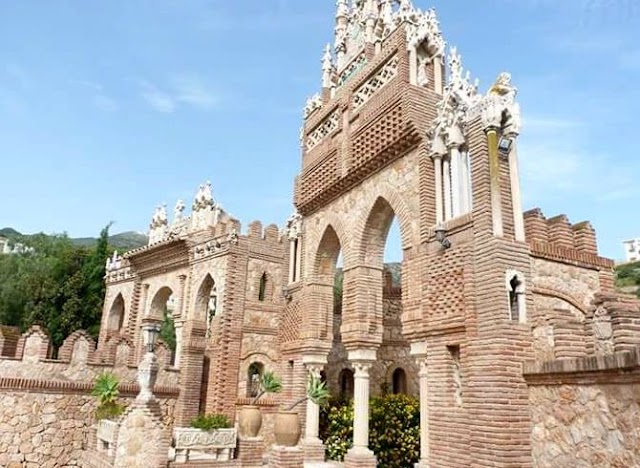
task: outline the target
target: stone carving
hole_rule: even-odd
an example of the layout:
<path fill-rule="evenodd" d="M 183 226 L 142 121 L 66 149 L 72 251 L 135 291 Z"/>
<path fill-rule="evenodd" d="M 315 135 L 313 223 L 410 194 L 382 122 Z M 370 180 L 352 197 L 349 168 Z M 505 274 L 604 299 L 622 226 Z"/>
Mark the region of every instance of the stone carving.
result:
<path fill-rule="evenodd" d="M 398 57 L 394 54 L 380 69 L 380 70 L 355 91 L 352 102 L 355 111 L 363 105 L 380 89 L 398 75 Z"/>
<path fill-rule="evenodd" d="M 515 135 L 519 134 L 521 123 L 520 109 L 519 105 L 515 100 L 517 92 L 517 88 L 511 84 L 511 77 L 509 73 L 503 72 L 498 77 L 496 81 L 492 86 L 486 96 L 476 105 L 472 116 L 479 114 L 483 121 L 485 128 L 503 128 L 505 134 L 511 135 Z"/>
<path fill-rule="evenodd" d="M 341 115 L 338 109 L 330 115 L 312 132 L 308 135 L 307 140 L 307 151 L 312 149 L 319 143 L 328 135 L 336 129 L 338 128 L 340 116 Z"/>
<path fill-rule="evenodd" d="M 479 84 L 478 78 L 472 83 L 470 79 L 470 72 L 467 70 L 465 75 L 461 57 L 456 47 L 452 47 L 449 54 L 448 63 L 450 75 L 449 80 L 446 86 L 446 97 L 451 100 L 454 105 L 461 107 L 466 110 L 476 104 L 481 98 L 477 92 Z"/>
<path fill-rule="evenodd" d="M 407 27 L 407 46 L 409 50 L 416 49 L 423 47 L 426 49 L 431 57 L 441 56 L 444 53 L 445 43 L 440 30 L 439 22 L 434 9 L 430 9 L 424 13 L 410 5 L 411 1 L 406 1 L 405 12 L 402 5 L 399 13 L 404 20 L 408 22 Z"/>
<path fill-rule="evenodd" d="M 344 84 L 353 76 L 367 64 L 367 60 L 366 56 L 363 51 L 356 58 L 352 60 L 344 70 L 339 74 L 337 86 L 341 86 Z"/>
<path fill-rule="evenodd" d="M 288 218 L 286 226 L 284 230 L 289 240 L 293 240 L 297 238 L 301 237 L 303 227 L 302 223 L 303 219 L 301 215 L 296 211 Z"/>
<path fill-rule="evenodd" d="M 316 110 L 322 108 L 322 100 L 319 94 L 315 94 L 310 97 L 307 101 L 306 105 L 305 105 L 303 114 L 305 119 L 310 115 Z"/>
<path fill-rule="evenodd" d="M 612 319 L 611 316 L 605 307 L 600 306 L 595 309 L 593 320 L 593 329 L 595 340 L 595 350 L 596 354 L 610 354 L 614 353 Z"/>
<path fill-rule="evenodd" d="M 166 207 L 166 203 L 157 207 L 152 218 L 150 225 L 149 240 L 149 245 L 160 241 L 165 237 L 168 222 Z"/>
<path fill-rule="evenodd" d="M 175 428 L 173 438 L 173 446 L 175 453 L 175 461 L 181 463 L 193 460 L 208 460 L 227 461 L 233 459 L 236 446 L 237 434 L 235 429 L 219 429 L 212 431 L 207 431 L 191 428 Z"/>
<path fill-rule="evenodd" d="M 331 88 L 334 84 L 335 71 L 335 67 L 331 53 L 331 48 L 330 44 L 327 44 L 323 55 L 322 62 L 322 88 Z"/>
<path fill-rule="evenodd" d="M 174 209 L 174 223 L 176 223 L 182 221 L 183 217 L 183 212 L 185 208 L 185 206 L 184 202 L 180 199 L 179 199 L 176 204 L 175 208 Z"/>

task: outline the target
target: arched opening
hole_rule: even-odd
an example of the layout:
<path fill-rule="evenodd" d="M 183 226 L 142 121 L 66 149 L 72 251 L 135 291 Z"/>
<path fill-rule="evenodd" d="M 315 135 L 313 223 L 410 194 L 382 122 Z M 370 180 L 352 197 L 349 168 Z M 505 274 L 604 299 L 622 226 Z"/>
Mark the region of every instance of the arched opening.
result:
<path fill-rule="evenodd" d="M 210 337 L 214 328 L 215 328 L 214 323 L 215 319 L 219 313 L 218 308 L 218 294 L 215 282 L 210 274 L 207 274 L 200 286 L 196 298 L 196 311 L 197 317 L 202 317 L 206 321 L 207 337 Z"/>
<path fill-rule="evenodd" d="M 351 369 L 345 368 L 340 372 L 339 377 L 339 392 L 340 398 L 347 399 L 352 399 L 354 395 L 354 373 Z"/>
<path fill-rule="evenodd" d="M 259 394 L 260 390 L 260 381 L 264 372 L 264 365 L 259 362 L 253 362 L 248 366 L 247 377 L 247 397 L 254 398 Z"/>
<path fill-rule="evenodd" d="M 403 224 L 390 203 L 380 196 L 370 208 L 361 236 L 358 255 L 365 266 L 361 274 L 366 276 L 367 281 L 357 291 L 358 304 L 363 304 L 358 319 L 366 321 L 369 335 L 361 339 L 376 339 L 381 343 L 377 349 L 377 359 L 370 371 L 370 387 L 372 395 L 385 392 L 417 394 L 418 389 L 411 385 L 412 377 L 417 375 L 417 367 L 410 353 L 410 346 L 403 334 L 402 318 L 404 305 L 403 298 L 409 296 L 409 292 L 403 289 L 411 284 L 405 276 L 407 270 L 404 250 L 412 237 L 409 231 L 410 226 Z M 388 375 L 388 369 L 397 369 L 392 375 Z"/>
<path fill-rule="evenodd" d="M 397 368 L 392 375 L 392 388 L 393 394 L 407 394 L 407 380 L 405 371 L 401 368 Z"/>
<path fill-rule="evenodd" d="M 176 363 L 176 350 L 177 342 L 174 318 L 175 300 L 172 289 L 168 287 L 162 287 L 156 293 L 151 302 L 149 314 L 152 317 L 161 320 L 160 337 L 171 351 L 170 364 L 173 367 Z"/>
<path fill-rule="evenodd" d="M 522 323 L 526 322 L 525 288 L 524 277 L 521 273 L 514 271 L 508 271 L 506 277 L 506 286 L 508 294 L 509 308 L 509 315 L 511 320 Z"/>
<path fill-rule="evenodd" d="M 260 301 L 264 301 L 265 299 L 267 288 L 268 279 L 266 271 L 261 275 L 260 280 L 259 287 L 258 300 Z"/>
<path fill-rule="evenodd" d="M 121 330 L 123 326 L 124 322 L 125 308 L 125 303 L 122 294 L 118 294 L 113 302 L 109 312 L 107 328 L 109 332 L 117 332 Z"/>

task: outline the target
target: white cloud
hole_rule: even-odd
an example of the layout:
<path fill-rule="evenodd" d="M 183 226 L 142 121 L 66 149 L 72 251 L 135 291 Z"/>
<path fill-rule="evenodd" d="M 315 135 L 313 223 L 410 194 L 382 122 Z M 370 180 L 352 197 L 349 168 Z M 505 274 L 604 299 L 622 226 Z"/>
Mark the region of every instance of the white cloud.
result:
<path fill-rule="evenodd" d="M 203 110 L 210 110 L 216 107 L 219 101 L 218 97 L 213 93 L 197 75 L 189 74 L 180 74 L 175 76 L 169 80 L 170 84 L 164 89 L 146 80 L 141 80 L 139 84 L 141 88 L 141 94 L 144 99 L 154 110 L 164 113 L 172 113 L 178 109 L 181 105 L 189 106 Z"/>
<path fill-rule="evenodd" d="M 218 98 L 202 83 L 201 79 L 193 75 L 181 75 L 174 77 L 173 82 L 175 93 L 175 99 L 180 102 L 186 103 L 205 110 L 209 110 L 216 106 L 218 102 Z"/>
<path fill-rule="evenodd" d="M 176 107 L 176 103 L 173 97 L 166 93 L 160 90 L 154 85 L 146 81 L 142 81 L 140 84 L 142 91 L 141 95 L 150 106 L 155 110 L 162 113 L 171 113 L 175 111 Z"/>

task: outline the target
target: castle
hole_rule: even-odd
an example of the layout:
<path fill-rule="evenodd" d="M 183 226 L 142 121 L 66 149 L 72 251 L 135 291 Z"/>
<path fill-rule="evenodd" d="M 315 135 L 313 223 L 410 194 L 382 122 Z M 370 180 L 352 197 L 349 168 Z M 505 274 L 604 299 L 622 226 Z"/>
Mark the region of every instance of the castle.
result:
<path fill-rule="evenodd" d="M 546 218 L 538 209 L 522 212 L 518 170 L 520 110 L 510 75 L 502 72 L 485 94 L 471 78 L 456 48 L 446 46 L 435 12 L 418 10 L 409 0 L 337 0 L 334 45 L 326 47 L 321 68 L 322 90 L 307 101 L 301 133 L 302 168 L 293 185 L 295 212 L 283 228 L 254 221 L 246 229 L 214 199 L 210 183 L 200 186 L 187 217 L 184 202 L 178 201 L 170 222 L 165 206 L 157 207 L 150 226 L 149 245 L 107 261 L 107 287 L 98 346 L 82 331 L 67 339 L 56 363 L 48 359 L 46 335 L 37 328 L 20 336 L 3 329 L 0 384 L 16 403 L 5 415 L 19 415 L 19 407 L 37 404 L 45 408 L 50 394 L 70 396 L 77 408 L 70 440 L 85 440 L 54 455 L 61 464 L 84 459 L 87 466 L 117 466 L 119 449 L 100 453 L 100 465 L 81 453 L 95 450 L 85 396 L 87 383 L 102 369 L 112 369 L 123 379 L 123 396 L 135 395 L 135 371 L 144 353 L 143 323 L 160 322 L 168 309 L 177 327 L 175 354 L 160 343 L 158 354 L 161 365 L 155 392 L 162 403 L 153 423 L 166 432 L 184 427 L 199 413 L 224 413 L 233 419 L 255 394 L 256 377 L 271 370 L 283 378 L 283 392 L 258 401 L 264 415 L 261 444 L 240 440 L 237 459 L 202 466 L 261 466 L 261 455 L 273 449 L 272 419 L 277 406 L 302 396 L 309 373 L 323 378 L 333 394 L 354 397 L 354 445 L 345 458 L 345 467 L 376 467 L 375 456 L 368 446 L 369 397 L 386 390 L 420 396 L 420 467 L 522 467 L 639 466 L 640 446 L 635 429 L 640 422 L 640 310 L 637 302 L 614 294 L 612 261 L 598 256 L 595 231 L 588 222 L 571 224 L 565 215 Z M 318 436 L 318 406 L 308 402 L 303 410 L 303 435 L 296 454 L 271 456 L 271 466 L 308 466 L 324 460 L 324 448 Z M 392 220 L 398 219 L 402 246 L 401 285 L 394 284 L 383 269 L 383 251 Z M 341 308 L 334 307 L 334 283 L 340 254 L 343 272 Z M 193 466 L 165 459 L 171 436 L 157 447 L 163 454 L 153 466 Z M 0 434 L 0 465 L 21 453 L 4 451 Z M 45 467 L 47 457 L 32 459 Z"/>

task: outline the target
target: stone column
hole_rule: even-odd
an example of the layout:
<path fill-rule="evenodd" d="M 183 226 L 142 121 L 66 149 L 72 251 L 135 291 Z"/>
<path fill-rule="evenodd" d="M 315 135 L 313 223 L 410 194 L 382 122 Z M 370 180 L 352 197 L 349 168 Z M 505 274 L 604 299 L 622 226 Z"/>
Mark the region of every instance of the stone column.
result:
<path fill-rule="evenodd" d="M 469 160 L 468 151 L 460 152 L 460 158 L 462 193 L 462 201 L 461 205 L 462 213 L 467 213 L 471 211 L 471 192 L 472 194 L 471 186 L 469 168 L 470 161 Z"/>
<path fill-rule="evenodd" d="M 297 251 L 296 247 L 296 243 L 294 239 L 289 240 L 290 247 L 289 268 L 289 283 L 294 282 L 295 276 L 296 260 Z"/>
<path fill-rule="evenodd" d="M 517 148 L 517 134 L 511 134 L 506 136 L 512 139 L 512 147 L 509 156 L 510 178 L 512 198 L 513 216 L 514 222 L 515 240 L 523 242 L 525 241 L 525 235 L 523 214 L 522 207 L 520 187 L 518 163 Z"/>
<path fill-rule="evenodd" d="M 365 467 L 376 467 L 376 458 L 372 451 L 368 448 L 369 426 L 369 400 L 370 388 L 369 371 L 376 357 L 376 351 L 372 349 L 363 349 L 359 350 L 349 351 L 349 358 L 355 370 L 354 381 L 354 432 L 353 447 L 349 450 L 345 459 L 345 468 L 356 467 L 360 468 Z"/>
<path fill-rule="evenodd" d="M 442 154 L 433 154 L 432 157 L 434 162 L 434 166 L 435 192 L 436 216 L 436 224 L 441 224 L 443 221 L 443 201 L 442 196 L 443 192 L 442 187 Z"/>
<path fill-rule="evenodd" d="M 442 173 L 443 182 L 444 200 L 444 217 L 445 221 L 450 220 L 452 217 L 451 207 L 452 209 L 451 200 L 451 180 L 450 161 L 448 157 L 445 157 L 443 162 Z"/>
<path fill-rule="evenodd" d="M 460 152 L 458 146 L 454 145 L 449 148 L 451 165 L 451 183 L 452 205 L 452 217 L 458 217 L 462 212 L 462 196 L 461 169 Z"/>
<path fill-rule="evenodd" d="M 175 325 L 176 344 L 175 353 L 173 367 L 179 368 L 180 362 L 182 352 L 183 342 L 183 337 L 182 333 L 183 333 L 184 320 L 181 319 L 177 321 L 176 320 Z"/>
<path fill-rule="evenodd" d="M 304 444 L 304 458 L 305 462 L 320 462 L 324 461 L 324 445 L 319 436 L 319 406 L 310 400 L 306 400 L 306 422 Z M 303 357 L 303 361 L 308 371 L 309 376 L 320 378 L 320 374 L 323 368 L 326 363 L 326 359 L 311 359 L 307 357 Z"/>
<path fill-rule="evenodd" d="M 420 404 L 420 457 L 419 462 L 415 464 L 415 468 L 429 468 L 430 449 L 429 432 L 428 382 L 427 356 L 426 351 L 426 342 L 411 343 L 411 353 L 414 357 L 419 367 Z"/>
<path fill-rule="evenodd" d="M 302 273 L 302 237 L 298 236 L 295 242 L 295 260 L 296 258 L 295 267 L 295 280 L 300 282 Z"/>
<path fill-rule="evenodd" d="M 178 276 L 179 281 L 176 305 L 174 312 L 174 316 L 176 340 L 176 346 L 174 360 L 174 367 L 180 367 L 180 357 L 182 353 L 183 339 L 182 334 L 183 324 L 186 319 L 186 313 L 184 305 L 185 284 L 187 276 L 183 274 Z"/>
<path fill-rule="evenodd" d="M 492 100 L 488 101 L 482 111 L 481 116 L 485 133 L 487 137 L 489 164 L 492 222 L 493 230 L 493 235 L 499 237 L 503 236 L 502 204 L 501 197 L 500 168 L 498 145 L 498 130 L 500 129 L 504 112 L 504 105 L 499 101 L 497 97 L 492 97 Z"/>

